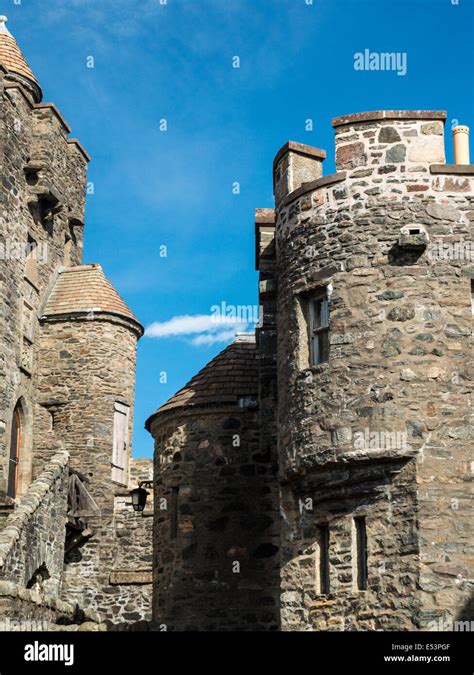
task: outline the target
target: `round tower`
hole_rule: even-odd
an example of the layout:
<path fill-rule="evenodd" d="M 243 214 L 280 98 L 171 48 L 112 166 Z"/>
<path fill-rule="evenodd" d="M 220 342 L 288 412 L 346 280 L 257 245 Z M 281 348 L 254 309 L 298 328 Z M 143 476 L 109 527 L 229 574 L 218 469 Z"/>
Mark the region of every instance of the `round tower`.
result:
<path fill-rule="evenodd" d="M 126 593 L 121 593 L 120 587 L 109 585 L 114 566 L 115 552 L 114 510 L 116 497 L 128 492 L 134 396 L 137 341 L 143 333 L 143 328 L 104 274 L 100 265 L 83 265 L 62 269 L 40 313 L 41 334 L 39 340 L 38 369 L 38 400 L 35 413 L 35 439 L 34 466 L 38 469 L 56 452 L 61 449 L 69 451 L 71 471 L 82 482 L 79 486 L 80 504 L 76 513 L 70 503 L 69 524 L 66 539 L 66 562 L 64 573 L 63 596 L 113 619 L 128 611 Z"/>
<path fill-rule="evenodd" d="M 472 395 L 472 281 L 474 274 L 472 246 L 474 166 L 445 164 L 444 129 L 446 113 L 434 111 L 382 111 L 335 118 L 337 174 L 321 177 L 322 153 L 289 144 L 277 156 L 275 176 L 278 289 L 278 332 L 279 456 L 283 492 L 282 629 L 413 629 L 426 627 L 432 620 L 460 618 L 468 598 L 468 481 L 472 478 L 469 457 L 473 434 L 470 403 Z M 296 166 L 302 160 L 311 180 L 299 181 L 297 170 L 288 175 L 278 169 L 281 163 Z M 307 168 L 312 155 L 315 170 Z"/>
<path fill-rule="evenodd" d="M 242 336 L 224 350 L 145 423 L 155 440 L 154 591 L 153 619 L 168 630 L 269 630 L 277 628 L 278 604 L 278 560 L 279 538 L 275 472 L 270 456 L 261 453 L 259 441 L 258 380 L 258 355 L 253 338 Z"/>

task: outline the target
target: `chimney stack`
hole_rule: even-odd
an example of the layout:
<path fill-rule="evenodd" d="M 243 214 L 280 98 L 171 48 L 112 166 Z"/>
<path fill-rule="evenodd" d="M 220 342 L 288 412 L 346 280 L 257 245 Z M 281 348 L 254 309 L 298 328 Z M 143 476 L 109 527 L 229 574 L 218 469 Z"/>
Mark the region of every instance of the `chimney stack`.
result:
<path fill-rule="evenodd" d="M 311 182 L 322 177 L 322 163 L 326 157 L 326 151 L 310 146 L 290 141 L 289 140 L 280 150 L 275 157 L 273 165 L 274 187 L 275 202 L 276 206 L 289 194 L 300 187 L 306 182 Z"/>
<path fill-rule="evenodd" d="M 454 156 L 454 163 L 457 165 L 470 165 L 469 134 L 469 127 L 460 125 L 453 128 L 452 132 L 453 134 Z"/>

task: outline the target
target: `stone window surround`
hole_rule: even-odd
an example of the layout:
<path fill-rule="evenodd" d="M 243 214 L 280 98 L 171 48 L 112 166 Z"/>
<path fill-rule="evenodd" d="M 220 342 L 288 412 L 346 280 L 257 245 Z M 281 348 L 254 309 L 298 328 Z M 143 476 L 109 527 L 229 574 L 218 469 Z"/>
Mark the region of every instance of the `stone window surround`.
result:
<path fill-rule="evenodd" d="M 308 305 L 312 297 L 323 293 L 327 288 L 328 310 L 330 316 L 331 297 L 333 288 L 332 281 L 332 277 L 327 275 L 328 270 L 321 270 L 321 277 L 318 279 L 314 279 L 303 288 L 297 291 L 294 295 L 294 314 L 299 336 L 303 337 L 297 341 L 299 350 L 298 357 L 299 371 L 306 371 L 321 372 L 322 368 L 327 367 L 330 359 L 316 364 L 311 363 L 310 349 Z M 330 334 L 330 324 L 327 332 Z"/>

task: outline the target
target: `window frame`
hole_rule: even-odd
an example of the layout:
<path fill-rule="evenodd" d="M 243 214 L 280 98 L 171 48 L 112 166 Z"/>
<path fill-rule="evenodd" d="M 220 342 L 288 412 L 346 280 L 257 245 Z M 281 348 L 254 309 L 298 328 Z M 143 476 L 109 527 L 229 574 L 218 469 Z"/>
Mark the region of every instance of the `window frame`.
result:
<path fill-rule="evenodd" d="M 320 595 L 328 595 L 331 591 L 330 566 L 330 528 L 328 523 L 323 523 L 318 525 L 319 541 L 319 587 L 318 591 Z"/>
<path fill-rule="evenodd" d="M 328 287 L 324 286 L 319 291 L 311 293 L 307 298 L 307 321 L 309 348 L 309 362 L 311 367 L 329 362 L 329 341 L 330 319 L 330 305 L 328 293 Z M 316 305 L 320 302 L 320 308 L 318 312 L 316 310 Z"/>
<path fill-rule="evenodd" d="M 354 524 L 355 537 L 356 575 L 356 586 L 358 591 L 366 591 L 368 588 L 368 552 L 367 533 L 366 516 L 358 516 L 353 518 Z"/>

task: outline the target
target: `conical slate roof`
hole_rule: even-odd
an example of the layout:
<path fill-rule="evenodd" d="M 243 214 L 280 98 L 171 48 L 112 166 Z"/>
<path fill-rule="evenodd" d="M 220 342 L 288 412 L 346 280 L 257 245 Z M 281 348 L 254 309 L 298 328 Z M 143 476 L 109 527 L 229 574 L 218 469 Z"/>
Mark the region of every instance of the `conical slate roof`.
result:
<path fill-rule="evenodd" d="M 257 397 L 258 391 L 258 351 L 254 340 L 238 338 L 211 361 L 180 390 L 154 413 L 147 421 L 145 426 L 148 430 L 153 417 L 162 413 L 180 408 L 188 408 L 212 406 L 227 404 L 237 405 L 240 399 L 248 397 Z"/>
<path fill-rule="evenodd" d="M 97 264 L 66 268 L 60 272 L 43 310 L 42 314 L 43 318 L 72 314 L 93 314 L 104 313 L 116 315 L 134 322 L 143 330 L 138 320 L 103 273 L 101 266 Z"/>
<path fill-rule="evenodd" d="M 7 17 L 0 15 L 0 64 L 12 75 L 21 82 L 28 85 L 35 97 L 36 102 L 40 102 L 42 98 L 42 94 L 41 89 L 37 80 L 21 51 L 15 39 L 6 27 Z"/>

